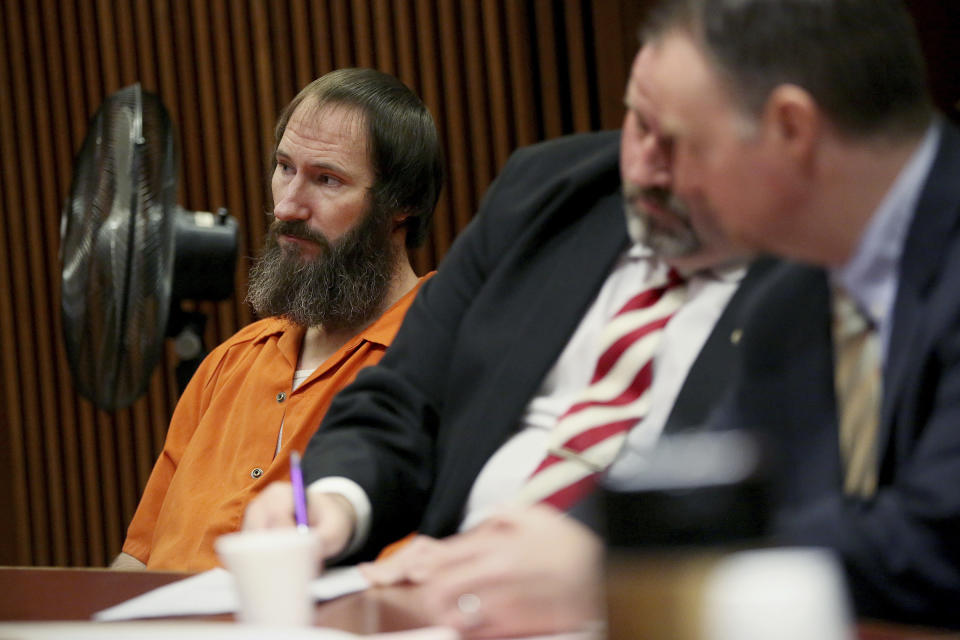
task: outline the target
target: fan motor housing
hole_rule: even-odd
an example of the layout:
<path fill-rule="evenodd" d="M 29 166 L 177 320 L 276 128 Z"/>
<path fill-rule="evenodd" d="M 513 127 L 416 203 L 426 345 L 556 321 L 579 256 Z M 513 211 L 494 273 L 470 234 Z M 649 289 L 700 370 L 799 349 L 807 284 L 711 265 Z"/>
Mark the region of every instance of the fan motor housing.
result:
<path fill-rule="evenodd" d="M 216 213 L 179 210 L 175 223 L 174 264 L 172 291 L 173 299 L 197 299 L 217 301 L 228 299 L 234 294 L 235 280 L 234 275 L 237 256 L 237 220 L 227 214 L 226 209 L 222 208 Z"/>

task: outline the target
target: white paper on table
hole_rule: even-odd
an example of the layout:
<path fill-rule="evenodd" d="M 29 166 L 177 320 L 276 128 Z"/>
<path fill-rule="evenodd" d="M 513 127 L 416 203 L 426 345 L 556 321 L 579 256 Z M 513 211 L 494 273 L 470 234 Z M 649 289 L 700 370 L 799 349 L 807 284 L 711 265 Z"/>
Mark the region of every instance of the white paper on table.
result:
<path fill-rule="evenodd" d="M 99 621 L 109 621 L 193 615 L 209 615 L 236 612 L 239 608 L 233 576 L 224 568 L 216 568 L 155 589 L 94 614 L 93 619 Z M 327 570 L 311 583 L 311 593 L 316 601 L 327 600 L 366 589 L 370 585 L 355 566 Z"/>
<path fill-rule="evenodd" d="M 288 640 L 459 640 L 458 634 L 450 628 L 431 627 L 406 631 L 361 636 L 334 629 L 317 627 L 291 628 L 262 627 L 220 622 L 152 621 L 132 622 L 30 622 L 0 623 L 0 640 L 61 640 L 65 638 L 72 640 L 117 640 L 133 638 L 140 640 L 166 640 L 174 636 L 179 640 L 262 640 L 266 638 Z"/>
<path fill-rule="evenodd" d="M 125 638 L 136 638 L 140 640 L 162 640 L 174 637 L 180 640 L 261 640 L 265 638 L 288 640 L 359 640 L 360 636 L 337 630 L 325 628 L 281 628 L 261 627 L 219 622 L 155 621 L 133 622 L 38 622 L 0 623 L 0 640 L 61 640 L 67 638 L 71 640 L 117 640 Z"/>

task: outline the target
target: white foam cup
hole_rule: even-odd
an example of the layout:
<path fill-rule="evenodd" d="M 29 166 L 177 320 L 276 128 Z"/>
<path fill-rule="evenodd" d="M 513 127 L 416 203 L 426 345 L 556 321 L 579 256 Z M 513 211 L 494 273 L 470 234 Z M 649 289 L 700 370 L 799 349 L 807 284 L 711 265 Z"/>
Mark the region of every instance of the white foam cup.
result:
<path fill-rule="evenodd" d="M 313 619 L 314 604 L 310 592 L 310 584 L 321 569 L 321 543 L 316 531 L 290 528 L 239 532 L 223 535 L 215 540 L 215 549 L 223 564 L 234 577 L 239 601 L 238 620 L 244 623 L 275 626 L 309 626 Z"/>
<path fill-rule="evenodd" d="M 712 640 L 853 640 L 854 622 L 841 566 L 835 556 L 826 550 L 810 548 L 784 548 L 747 551 L 731 554 L 722 559 L 708 576 L 703 595 L 702 638 Z"/>

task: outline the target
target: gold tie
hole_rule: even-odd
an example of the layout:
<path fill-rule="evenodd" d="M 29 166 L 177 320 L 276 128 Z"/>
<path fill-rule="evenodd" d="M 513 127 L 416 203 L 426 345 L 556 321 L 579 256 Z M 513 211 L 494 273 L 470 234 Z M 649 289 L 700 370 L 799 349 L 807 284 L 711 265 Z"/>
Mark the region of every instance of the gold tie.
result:
<path fill-rule="evenodd" d="M 869 498 L 875 493 L 877 482 L 877 445 L 876 440 L 881 400 L 881 381 L 879 341 L 875 328 L 846 293 L 838 288 L 833 291 L 833 331 L 835 362 L 835 386 L 837 397 L 839 428 L 839 442 L 844 472 L 844 492 L 848 495 Z"/>

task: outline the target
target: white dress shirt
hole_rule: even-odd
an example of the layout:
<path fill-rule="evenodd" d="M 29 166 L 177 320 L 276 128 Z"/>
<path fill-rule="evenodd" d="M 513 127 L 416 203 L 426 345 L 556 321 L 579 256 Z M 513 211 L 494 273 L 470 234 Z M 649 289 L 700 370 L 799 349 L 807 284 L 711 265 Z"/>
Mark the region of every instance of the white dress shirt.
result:
<path fill-rule="evenodd" d="M 645 246 L 633 245 L 620 257 L 588 311 L 522 416 L 518 432 L 490 458 L 476 479 L 466 505 L 461 531 L 474 526 L 500 507 L 507 504 L 547 454 L 550 432 L 559 419 L 578 398 L 590 381 L 600 353 L 600 336 L 608 322 L 627 301 L 646 288 L 646 283 L 663 279 L 668 267 Z M 661 432 L 688 372 L 746 269 L 738 267 L 727 271 L 695 274 L 688 282 L 687 301 L 669 321 L 655 355 L 650 409 L 645 419 L 632 428 L 628 436 L 630 456 L 618 458 L 608 473 L 615 475 L 626 466 L 632 467 L 641 462 L 634 456 L 649 450 Z"/>
<path fill-rule="evenodd" d="M 600 354 L 600 334 L 611 317 L 632 297 L 644 289 L 654 276 L 662 278 L 669 267 L 645 246 L 634 243 L 621 255 L 597 296 L 521 418 L 517 433 L 501 446 L 487 462 L 476 479 L 465 506 L 461 530 L 474 526 L 511 500 L 521 485 L 546 455 L 549 431 L 589 382 Z M 621 455 L 608 472 L 614 477 L 628 467 L 634 469 L 659 436 L 689 370 L 745 272 L 743 265 L 726 269 L 695 274 L 688 282 L 688 298 L 682 307 L 669 321 L 655 356 L 651 406 L 647 417 L 631 430 L 627 440 L 629 455 Z M 308 492 L 336 492 L 347 498 L 357 511 L 357 528 L 345 555 L 362 546 L 368 534 L 371 517 L 371 505 L 364 491 L 355 483 L 345 478 L 321 478 L 310 485 Z"/>

